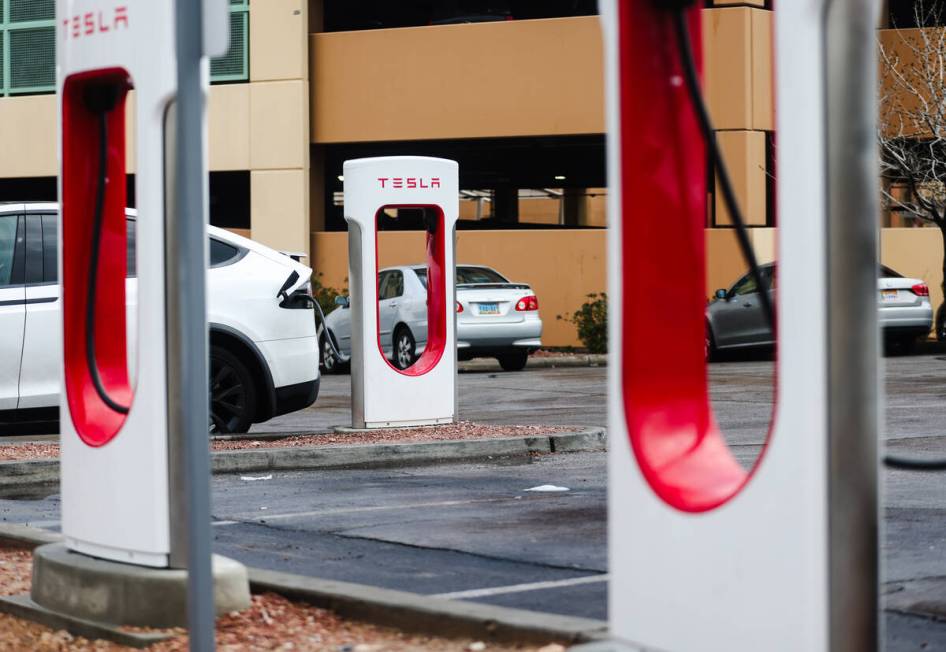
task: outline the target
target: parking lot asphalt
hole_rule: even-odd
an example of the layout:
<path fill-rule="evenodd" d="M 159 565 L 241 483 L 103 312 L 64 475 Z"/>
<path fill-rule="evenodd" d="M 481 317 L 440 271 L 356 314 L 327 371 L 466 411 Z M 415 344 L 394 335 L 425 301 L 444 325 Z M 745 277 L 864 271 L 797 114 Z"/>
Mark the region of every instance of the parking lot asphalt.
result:
<path fill-rule="evenodd" d="M 495 424 L 606 425 L 606 371 L 604 367 L 526 369 L 521 372 L 503 372 L 497 362 L 495 369 L 461 372 L 458 376 L 459 413 L 462 420 Z M 350 379 L 349 375 L 323 375 L 318 401 L 308 409 L 285 415 L 253 427 L 251 432 L 296 432 L 326 430 L 338 425 L 351 426 Z"/>
<path fill-rule="evenodd" d="M 521 608 L 596 618 L 606 616 L 606 454 L 578 453 L 476 464 L 448 465 L 417 468 L 274 473 L 271 480 L 245 480 L 238 476 L 216 476 L 213 481 L 216 550 L 253 566 Z M 460 374 L 461 418 L 492 423 L 565 423 L 605 425 L 605 368 L 527 370 L 520 373 L 486 372 Z M 884 474 L 884 582 L 909 582 L 946 575 L 946 477 L 887 470 Z M 887 403 L 884 438 L 900 452 L 946 454 L 946 400 L 946 357 L 912 356 L 885 359 Z M 762 449 L 771 412 L 773 363 L 763 359 L 710 364 L 713 401 L 717 415 L 738 458 L 748 465 Z M 946 650 L 946 623 L 906 614 L 888 613 L 886 617 L 886 650 Z M 348 376 L 326 377 L 317 407 L 282 419 L 275 425 L 288 431 L 320 428 L 346 422 Z M 58 496 L 39 493 L 0 498 L 0 520 L 58 528 Z M 545 483 L 566 487 L 566 492 L 541 494 L 525 490 Z"/>

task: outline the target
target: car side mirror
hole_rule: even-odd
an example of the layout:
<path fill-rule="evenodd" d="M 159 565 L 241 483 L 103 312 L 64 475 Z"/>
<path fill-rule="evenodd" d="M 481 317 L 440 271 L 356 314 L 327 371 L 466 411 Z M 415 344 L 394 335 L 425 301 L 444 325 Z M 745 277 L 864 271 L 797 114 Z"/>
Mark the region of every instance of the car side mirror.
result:
<path fill-rule="evenodd" d="M 717 289 L 714 294 L 715 298 L 718 300 L 723 300 L 727 298 L 728 294 L 727 290 L 723 289 Z"/>
<path fill-rule="evenodd" d="M 348 296 L 344 296 L 340 295 L 335 298 L 334 303 L 337 305 L 341 306 L 346 309 L 350 307 L 350 300 Z"/>

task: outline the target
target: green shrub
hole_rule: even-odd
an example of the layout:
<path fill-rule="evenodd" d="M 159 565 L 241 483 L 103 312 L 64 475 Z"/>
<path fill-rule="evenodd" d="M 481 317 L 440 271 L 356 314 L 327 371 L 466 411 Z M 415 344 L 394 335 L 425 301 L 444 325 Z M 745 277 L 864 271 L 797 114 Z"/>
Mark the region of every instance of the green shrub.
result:
<path fill-rule="evenodd" d="M 348 294 L 347 286 L 341 290 L 323 285 L 321 281 L 322 273 L 320 272 L 311 276 L 311 283 L 312 295 L 318 302 L 321 307 L 323 312 L 327 315 L 336 308 L 335 299 L 339 296 L 344 296 Z"/>
<path fill-rule="evenodd" d="M 560 315 L 556 318 L 574 324 L 579 338 L 590 353 L 607 353 L 608 344 L 607 309 L 607 294 L 602 292 L 587 295 L 587 301 L 576 311 L 570 316 Z"/>

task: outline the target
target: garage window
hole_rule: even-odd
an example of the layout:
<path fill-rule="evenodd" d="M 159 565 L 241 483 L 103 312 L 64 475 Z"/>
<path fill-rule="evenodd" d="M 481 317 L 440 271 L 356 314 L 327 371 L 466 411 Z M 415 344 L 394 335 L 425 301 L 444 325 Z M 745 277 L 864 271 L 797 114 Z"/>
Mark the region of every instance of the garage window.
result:
<path fill-rule="evenodd" d="M 56 90 L 56 32 L 54 0 L 0 0 L 0 96 L 52 93 Z M 211 82 L 230 82 L 249 80 L 248 67 L 249 0 L 230 0 L 230 49 L 225 55 L 211 60 Z"/>

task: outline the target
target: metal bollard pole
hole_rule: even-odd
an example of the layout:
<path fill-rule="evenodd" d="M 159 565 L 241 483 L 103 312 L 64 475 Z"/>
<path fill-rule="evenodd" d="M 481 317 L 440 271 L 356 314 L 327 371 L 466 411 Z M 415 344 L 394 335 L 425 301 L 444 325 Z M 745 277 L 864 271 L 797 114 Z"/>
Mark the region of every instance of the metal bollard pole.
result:
<path fill-rule="evenodd" d="M 180 503 L 184 513 L 186 526 L 186 561 L 188 573 L 188 614 L 190 651 L 211 652 L 215 648 L 213 584 L 211 555 L 210 474 L 208 427 L 208 346 L 205 275 L 207 255 L 206 214 L 207 209 L 204 129 L 203 46 L 204 3 L 193 0 L 176 0 L 175 5 L 177 49 L 177 91 L 174 126 L 174 176 L 173 203 L 167 224 L 168 377 L 171 405 L 169 427 L 177 431 L 180 450 L 178 471 L 184 498 Z"/>
<path fill-rule="evenodd" d="M 877 63 L 875 30 L 879 2 L 875 0 L 832 0 L 826 8 L 826 62 L 828 194 L 828 240 L 829 444 L 829 559 L 830 650 L 858 652 L 880 649 L 879 598 L 878 426 L 880 419 L 878 373 L 880 346 L 877 310 L 879 169 L 876 147 Z"/>

